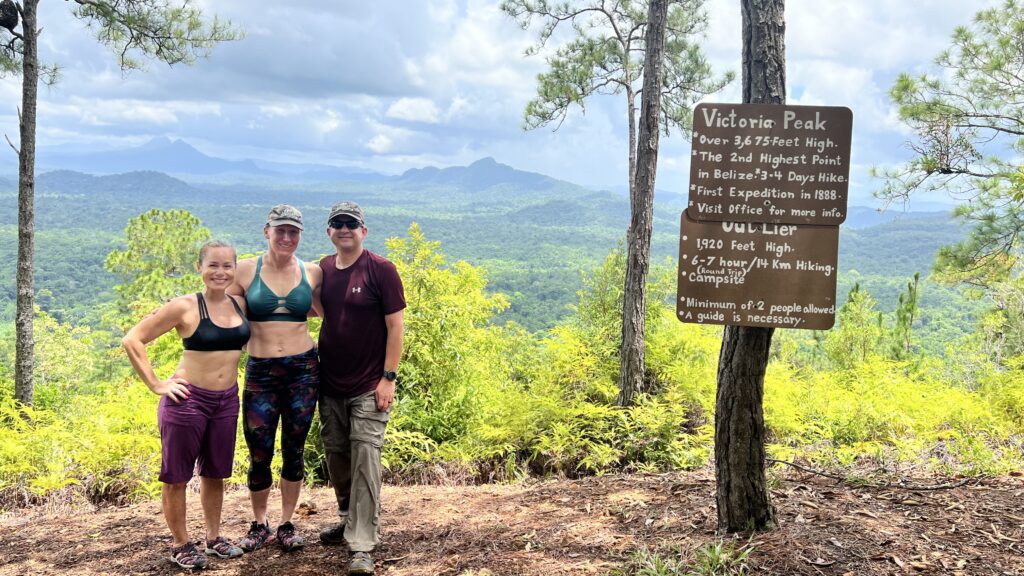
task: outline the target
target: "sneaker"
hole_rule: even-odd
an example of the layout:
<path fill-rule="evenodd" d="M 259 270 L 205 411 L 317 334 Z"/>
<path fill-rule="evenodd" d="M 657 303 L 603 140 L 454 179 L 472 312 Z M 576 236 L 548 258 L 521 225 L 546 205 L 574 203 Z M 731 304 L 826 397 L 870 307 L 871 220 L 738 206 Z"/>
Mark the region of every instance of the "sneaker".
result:
<path fill-rule="evenodd" d="M 285 551 L 290 551 L 299 549 L 304 546 L 304 538 L 295 533 L 294 527 L 291 522 L 286 522 L 278 527 L 276 537 L 282 547 Z"/>
<path fill-rule="evenodd" d="M 196 569 L 202 569 L 206 567 L 208 563 L 208 559 L 205 554 L 201 553 L 193 543 L 189 542 L 179 547 L 172 547 L 170 551 L 171 555 L 170 560 L 181 568 L 189 570 Z"/>
<path fill-rule="evenodd" d="M 247 534 L 239 543 L 239 547 L 246 552 L 251 552 L 261 548 L 270 540 L 274 538 L 268 524 L 263 524 L 253 521 Z"/>
<path fill-rule="evenodd" d="M 344 533 L 346 525 L 346 522 L 342 521 L 342 522 L 330 526 L 322 530 L 319 534 L 319 538 L 322 544 L 329 545 L 337 545 L 344 542 Z"/>
<path fill-rule="evenodd" d="M 355 574 L 370 575 L 374 574 L 374 565 L 372 557 L 369 552 L 354 552 L 350 558 L 348 573 L 351 575 Z"/>
<path fill-rule="evenodd" d="M 205 553 L 214 555 L 220 558 L 235 558 L 243 555 L 243 550 L 239 547 L 232 544 L 222 536 L 218 536 L 215 540 L 207 540 L 206 545 Z"/>

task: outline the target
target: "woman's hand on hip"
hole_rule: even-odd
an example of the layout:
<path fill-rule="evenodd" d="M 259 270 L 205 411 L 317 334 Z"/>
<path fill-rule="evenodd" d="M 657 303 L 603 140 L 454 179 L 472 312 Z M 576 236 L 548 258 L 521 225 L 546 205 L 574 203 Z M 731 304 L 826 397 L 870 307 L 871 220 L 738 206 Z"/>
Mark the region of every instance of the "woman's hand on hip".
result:
<path fill-rule="evenodd" d="M 153 392 L 161 396 L 165 396 L 177 403 L 188 398 L 190 394 L 187 381 L 179 377 L 173 377 L 160 381 L 156 386 L 152 388 Z"/>

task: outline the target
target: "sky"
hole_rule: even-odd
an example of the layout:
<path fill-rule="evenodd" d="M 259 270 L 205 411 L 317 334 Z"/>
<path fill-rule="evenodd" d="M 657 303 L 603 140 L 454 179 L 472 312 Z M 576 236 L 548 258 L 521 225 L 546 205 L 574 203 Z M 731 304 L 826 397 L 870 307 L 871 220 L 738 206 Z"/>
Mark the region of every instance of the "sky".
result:
<path fill-rule="evenodd" d="M 498 9 L 498 0 L 293 0 L 273 3 L 249 0 L 198 0 L 197 4 L 245 29 L 245 39 L 221 45 L 192 67 L 150 63 L 145 70 L 122 73 L 112 52 L 96 42 L 93 33 L 70 15 L 69 2 L 42 0 L 40 8 L 41 60 L 62 66 L 59 84 L 39 89 L 38 146 L 44 148 L 91 151 L 138 146 L 155 137 L 181 138 L 205 153 L 224 158 L 320 163 L 398 173 L 413 167 L 465 165 L 483 157 L 584 185 L 621 191 L 627 186 L 627 131 L 624 95 L 588 99 L 585 111 L 574 109 L 559 129 L 522 130 L 522 112 L 536 92 L 536 75 L 547 67 L 543 55 L 524 56 L 537 31 L 521 29 Z M 851 157 L 851 204 L 869 204 L 880 183 L 868 176 L 869 167 L 894 165 L 908 158 L 907 130 L 899 121 L 886 93 L 899 72 L 933 72 L 932 60 L 946 45 L 955 26 L 969 24 L 975 12 L 996 4 L 996 0 L 790 0 L 785 7 L 788 104 L 851 107 L 855 121 Z M 701 43 L 716 72 L 740 71 L 740 3 L 734 0 L 706 0 L 709 26 Z M 660 190 L 685 191 L 689 180 L 689 141 L 679 132 L 662 139 L 657 185 Z M 0 132 L 16 139 L 20 78 L 0 78 Z M 740 102 L 739 79 L 706 102 Z"/>

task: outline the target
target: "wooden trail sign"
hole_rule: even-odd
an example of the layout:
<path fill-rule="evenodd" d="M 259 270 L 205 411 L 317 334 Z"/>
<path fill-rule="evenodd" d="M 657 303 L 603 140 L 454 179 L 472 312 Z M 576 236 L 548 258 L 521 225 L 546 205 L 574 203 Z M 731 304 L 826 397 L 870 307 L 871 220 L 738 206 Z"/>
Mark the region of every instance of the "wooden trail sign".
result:
<path fill-rule="evenodd" d="M 689 218 L 685 210 L 681 217 L 679 274 L 677 294 L 677 318 L 682 322 L 824 330 L 834 325 L 838 242 L 838 227 L 764 223 L 724 222 L 702 222 Z"/>
<path fill-rule="evenodd" d="M 688 212 L 694 220 L 838 225 L 846 219 L 849 178 L 852 125 L 852 111 L 845 107 L 791 106 L 783 105 L 702 103 L 694 111 Z"/>

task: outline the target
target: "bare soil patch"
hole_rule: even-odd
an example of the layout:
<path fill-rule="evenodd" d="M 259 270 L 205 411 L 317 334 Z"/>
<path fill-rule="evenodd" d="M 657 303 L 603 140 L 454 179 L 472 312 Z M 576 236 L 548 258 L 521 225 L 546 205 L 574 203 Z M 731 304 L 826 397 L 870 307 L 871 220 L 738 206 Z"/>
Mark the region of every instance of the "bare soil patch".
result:
<path fill-rule="evenodd" d="M 644 548 L 663 554 L 688 553 L 717 540 L 713 473 L 703 471 L 683 474 L 626 475 L 481 486 L 385 486 L 381 529 L 383 544 L 375 555 L 378 574 L 393 576 L 432 575 L 514 575 L 603 574 L 628 568 L 632 551 Z M 723 537 L 739 546 L 754 545 L 749 562 L 752 575 L 864 575 L 889 574 L 1024 575 L 1024 481 L 1016 477 L 984 479 L 951 490 L 929 491 L 850 487 L 822 477 L 790 472 L 773 494 L 781 526 L 775 531 Z M 0 518 L 0 575 L 168 575 L 184 573 L 164 559 L 169 541 L 157 501 L 138 505 L 54 514 L 28 510 Z M 346 550 L 319 544 L 317 531 L 337 520 L 332 490 L 319 488 L 307 491 L 296 527 L 308 540 L 306 549 L 285 555 L 275 544 L 236 560 L 211 560 L 209 572 L 226 576 L 345 574 Z M 223 533 L 234 541 L 243 535 L 250 521 L 246 491 L 233 489 L 226 497 Z M 190 494 L 189 526 L 194 538 L 203 535 L 197 494 Z"/>

